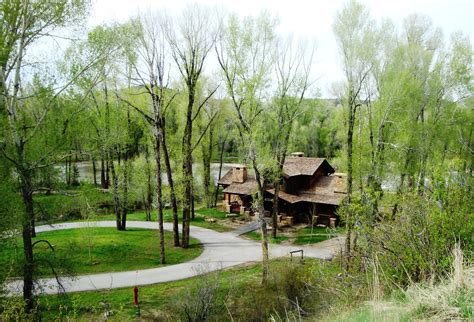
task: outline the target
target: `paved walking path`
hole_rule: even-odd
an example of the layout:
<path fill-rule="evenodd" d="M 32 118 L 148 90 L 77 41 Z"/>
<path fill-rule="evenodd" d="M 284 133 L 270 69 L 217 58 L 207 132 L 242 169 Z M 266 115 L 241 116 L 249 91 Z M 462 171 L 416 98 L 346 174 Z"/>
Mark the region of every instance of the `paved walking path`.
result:
<path fill-rule="evenodd" d="M 195 276 L 200 274 L 227 268 L 245 263 L 261 261 L 262 253 L 260 242 L 244 239 L 231 232 L 223 233 L 191 225 L 190 235 L 200 241 L 204 249 L 200 256 L 188 262 L 169 266 L 133 271 L 104 273 L 60 278 L 61 282 L 67 292 L 90 291 L 95 290 L 138 286 L 179 280 Z M 305 257 L 328 259 L 332 258 L 338 249 L 332 245 L 318 247 L 310 246 L 285 246 L 269 244 L 271 258 L 287 256 L 292 250 L 303 249 Z M 115 227 L 115 221 L 101 221 L 99 222 L 78 222 L 39 226 L 35 228 L 38 233 L 55 230 L 90 227 Z M 38 280 L 35 288 L 38 293 L 54 294 L 58 292 L 58 284 L 54 278 L 43 278 Z M 154 222 L 136 221 L 127 221 L 127 227 L 132 228 L 158 229 L 158 224 Z M 6 289 L 9 294 L 21 294 L 22 288 L 22 281 L 14 281 L 6 284 Z M 165 223 L 163 227 L 167 230 L 172 230 L 172 223 Z"/>
<path fill-rule="evenodd" d="M 257 220 L 253 221 L 252 221 L 230 232 L 237 236 L 239 236 L 255 230 L 259 229 L 260 225 L 258 221 Z"/>

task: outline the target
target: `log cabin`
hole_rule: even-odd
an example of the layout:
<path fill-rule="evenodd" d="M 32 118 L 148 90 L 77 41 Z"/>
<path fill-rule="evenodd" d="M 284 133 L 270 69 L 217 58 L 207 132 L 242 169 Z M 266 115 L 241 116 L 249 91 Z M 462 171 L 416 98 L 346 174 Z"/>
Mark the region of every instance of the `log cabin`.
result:
<path fill-rule="evenodd" d="M 339 217 L 336 210 L 347 194 L 346 174 L 336 173 L 334 169 L 325 158 L 317 158 L 305 157 L 303 152 L 295 152 L 286 158 L 283 168 L 283 181 L 278 194 L 279 221 L 284 220 L 291 223 L 312 223 L 316 225 L 335 226 L 339 224 Z M 238 213 L 250 216 L 254 214 L 252 203 L 257 190 L 257 183 L 255 179 L 249 172 L 245 165 L 236 165 L 231 169 L 218 181 L 218 185 L 223 186 L 224 202 L 224 209 L 229 213 Z M 270 186 L 266 191 L 264 204 L 266 216 L 271 216 L 275 191 L 274 187 Z"/>

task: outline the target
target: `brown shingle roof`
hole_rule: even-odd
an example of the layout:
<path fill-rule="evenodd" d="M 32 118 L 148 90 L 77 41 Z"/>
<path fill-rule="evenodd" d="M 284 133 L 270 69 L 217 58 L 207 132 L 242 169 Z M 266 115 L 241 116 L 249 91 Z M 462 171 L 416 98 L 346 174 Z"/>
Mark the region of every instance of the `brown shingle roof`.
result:
<path fill-rule="evenodd" d="M 235 194 L 242 195 L 252 195 L 256 193 L 258 189 L 257 181 L 253 178 L 249 178 L 243 183 L 232 183 L 222 191 L 225 193 Z"/>
<path fill-rule="evenodd" d="M 231 185 L 233 182 L 233 171 L 231 168 L 218 182 L 219 185 Z"/>
<path fill-rule="evenodd" d="M 279 191 L 279 198 L 280 198 L 290 203 L 303 202 L 301 201 L 316 203 L 339 205 L 346 195 L 346 180 L 345 175 L 339 174 L 338 175 L 324 176 L 320 177 L 319 179 L 311 189 L 300 191 L 294 194 L 289 194 L 283 191 Z M 274 195 L 274 189 L 269 189 L 266 191 Z"/>
<path fill-rule="evenodd" d="M 301 175 L 312 176 L 323 164 L 326 168 L 327 173 L 332 173 L 335 171 L 324 158 L 297 157 L 290 157 L 285 158 L 285 162 L 283 167 L 283 171 L 286 177 L 289 177 Z"/>
<path fill-rule="evenodd" d="M 279 197 L 287 202 L 294 203 L 302 201 L 327 204 L 338 205 L 346 195 L 346 182 L 345 175 L 341 174 L 326 176 L 322 175 L 311 189 L 304 191 L 300 191 L 296 194 L 289 194 L 280 190 Z M 285 162 L 283 169 L 286 177 L 305 175 L 311 176 L 321 167 L 323 167 L 323 173 L 332 173 L 335 171 L 324 158 L 288 157 Z M 244 183 L 234 183 L 232 169 L 230 169 L 217 183 L 226 186 L 223 192 L 226 193 L 242 195 L 251 195 L 256 193 L 258 188 L 256 180 L 249 175 L 247 179 Z M 268 192 L 273 194 L 274 190 L 269 188 Z"/>

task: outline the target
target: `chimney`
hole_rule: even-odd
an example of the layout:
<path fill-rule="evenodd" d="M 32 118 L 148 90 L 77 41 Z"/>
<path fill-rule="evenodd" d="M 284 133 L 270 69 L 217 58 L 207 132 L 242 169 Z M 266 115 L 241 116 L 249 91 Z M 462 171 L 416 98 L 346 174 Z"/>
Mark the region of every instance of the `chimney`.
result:
<path fill-rule="evenodd" d="M 233 168 L 232 177 L 232 181 L 235 183 L 244 183 L 247 179 L 247 170 L 246 166 L 236 166 L 234 167 Z"/>
<path fill-rule="evenodd" d="M 304 152 L 293 152 L 292 154 L 291 152 L 291 157 L 304 157 Z"/>

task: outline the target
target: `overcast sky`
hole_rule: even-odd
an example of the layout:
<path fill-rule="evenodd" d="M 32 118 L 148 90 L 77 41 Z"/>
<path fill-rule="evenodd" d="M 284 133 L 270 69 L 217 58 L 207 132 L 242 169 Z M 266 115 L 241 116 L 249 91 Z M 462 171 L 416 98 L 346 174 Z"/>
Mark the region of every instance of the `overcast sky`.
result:
<path fill-rule="evenodd" d="M 335 12 L 347 1 L 339 0 L 237 0 L 228 1 L 206 0 L 197 1 L 179 0 L 93 0 L 93 5 L 89 22 L 90 27 L 103 23 L 109 23 L 115 21 L 124 21 L 139 11 L 158 10 L 165 9 L 171 13 L 177 12 L 187 4 L 196 2 L 211 6 L 223 7 L 242 16 L 255 15 L 265 8 L 280 18 L 280 31 L 310 39 L 315 39 L 317 43 L 317 49 L 314 68 L 317 85 L 321 90 L 323 96 L 331 96 L 330 89 L 332 83 L 341 79 L 342 75 L 338 61 L 338 53 L 331 27 Z M 358 0 L 369 8 L 373 17 L 379 20 L 386 17 L 390 18 L 399 28 L 406 16 L 412 13 L 418 13 L 430 16 L 434 24 L 442 29 L 446 40 L 453 31 L 462 31 L 469 36 L 472 44 L 474 43 L 474 0 Z"/>

